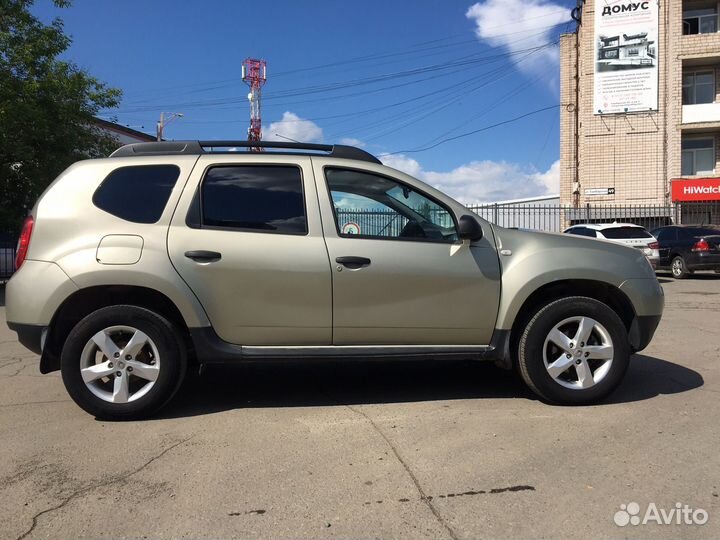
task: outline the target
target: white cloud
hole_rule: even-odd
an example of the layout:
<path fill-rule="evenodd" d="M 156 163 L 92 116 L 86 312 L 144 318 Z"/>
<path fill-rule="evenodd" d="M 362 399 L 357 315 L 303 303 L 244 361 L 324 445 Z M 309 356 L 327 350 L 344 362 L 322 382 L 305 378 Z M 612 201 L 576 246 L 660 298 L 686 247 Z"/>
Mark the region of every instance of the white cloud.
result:
<path fill-rule="evenodd" d="M 322 128 L 310 120 L 303 119 L 294 113 L 288 111 L 284 112 L 281 120 L 277 122 L 272 122 L 267 128 L 263 128 L 263 139 L 269 141 L 286 141 L 289 139 L 305 143 L 319 143 L 323 141 L 323 132 Z"/>
<path fill-rule="evenodd" d="M 346 138 L 341 138 L 340 140 L 340 144 L 345 145 L 358 147 L 360 148 L 365 147 L 365 143 L 364 142 L 360 140 L 355 138 L 348 137 Z"/>
<path fill-rule="evenodd" d="M 482 202 L 490 202 L 559 194 L 560 165 L 558 160 L 545 172 L 537 171 L 534 167 L 505 162 L 496 162 L 488 160 L 471 162 L 460 166 L 448 172 L 425 171 L 417 161 L 404 155 L 386 155 L 378 156 L 384 164 L 399 170 L 426 182 L 461 202 L 467 204 Z"/>
<path fill-rule="evenodd" d="M 556 29 L 548 26 L 559 24 L 570 20 L 570 11 L 568 7 L 545 0 L 485 0 L 474 4 L 466 11 L 466 17 L 473 20 L 476 25 L 475 33 L 477 37 L 494 47 L 502 47 L 515 54 L 522 50 L 547 44 L 553 41 L 553 35 Z M 552 76 L 558 70 L 549 68 L 558 66 L 559 50 L 557 44 L 534 53 L 523 60 L 524 52 L 513 56 L 513 60 L 521 70 L 535 74 L 548 74 L 550 79 L 556 80 L 558 75 Z"/>

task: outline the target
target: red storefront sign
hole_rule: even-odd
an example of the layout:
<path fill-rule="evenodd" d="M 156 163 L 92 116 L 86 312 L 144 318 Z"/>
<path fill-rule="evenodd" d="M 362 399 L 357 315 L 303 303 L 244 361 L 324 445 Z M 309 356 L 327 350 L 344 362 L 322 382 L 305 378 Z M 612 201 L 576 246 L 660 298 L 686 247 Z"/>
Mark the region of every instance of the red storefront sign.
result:
<path fill-rule="evenodd" d="M 699 178 L 695 179 L 676 179 L 672 180 L 672 201 L 709 201 L 720 200 L 720 178 Z"/>

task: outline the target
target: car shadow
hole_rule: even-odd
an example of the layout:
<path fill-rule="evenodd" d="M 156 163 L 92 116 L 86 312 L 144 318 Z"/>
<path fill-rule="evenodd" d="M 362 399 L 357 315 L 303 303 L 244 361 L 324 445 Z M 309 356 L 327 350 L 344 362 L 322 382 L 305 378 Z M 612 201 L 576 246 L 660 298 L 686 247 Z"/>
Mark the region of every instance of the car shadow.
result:
<path fill-rule="evenodd" d="M 720 280 L 720 275 L 713 272 L 704 272 L 696 272 L 683 279 L 682 281 L 694 281 L 692 280 L 707 281 Z M 662 276 L 658 275 L 657 278 L 660 283 L 668 283 L 680 280 L 670 277 L 672 275 L 668 273 L 666 276 Z"/>
<path fill-rule="evenodd" d="M 174 400 L 154 418 L 178 418 L 209 414 L 243 408 L 273 408 L 397 403 L 468 399 L 516 399 L 537 400 L 535 396 L 513 372 L 503 370 L 488 362 L 453 361 L 337 362 L 298 361 L 275 364 L 210 365 L 202 376 L 190 377 Z M 603 404 L 623 403 L 647 400 L 659 395 L 680 393 L 700 387 L 704 382 L 700 374 L 690 369 L 668 361 L 644 355 L 634 355 L 623 383 Z"/>

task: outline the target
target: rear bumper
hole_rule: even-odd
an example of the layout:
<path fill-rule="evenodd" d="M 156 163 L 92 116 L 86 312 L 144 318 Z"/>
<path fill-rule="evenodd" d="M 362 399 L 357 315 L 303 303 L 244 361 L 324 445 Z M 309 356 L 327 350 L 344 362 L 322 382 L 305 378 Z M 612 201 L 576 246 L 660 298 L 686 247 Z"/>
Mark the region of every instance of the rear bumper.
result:
<path fill-rule="evenodd" d="M 18 340 L 24 347 L 37 354 L 41 354 L 47 329 L 47 326 L 8 322 L 7 324 L 9 328 L 17 334 Z"/>
<path fill-rule="evenodd" d="M 714 253 L 707 253 L 698 252 L 691 254 L 686 261 L 687 268 L 692 271 L 697 270 L 713 270 L 720 269 L 720 254 Z"/>

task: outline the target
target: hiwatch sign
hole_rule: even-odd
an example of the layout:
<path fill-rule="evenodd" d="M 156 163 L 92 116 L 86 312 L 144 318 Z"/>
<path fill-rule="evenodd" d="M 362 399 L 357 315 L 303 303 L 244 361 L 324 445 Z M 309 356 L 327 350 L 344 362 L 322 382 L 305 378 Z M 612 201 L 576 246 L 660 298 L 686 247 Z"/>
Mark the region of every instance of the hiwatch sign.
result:
<path fill-rule="evenodd" d="M 695 179 L 677 179 L 672 181 L 672 201 L 715 201 L 720 200 L 720 178 L 699 178 Z"/>
<path fill-rule="evenodd" d="M 658 0 L 629 1 L 625 0 L 596 0 L 595 17 L 595 65 L 594 88 L 594 114 L 601 114 L 658 110 Z"/>

